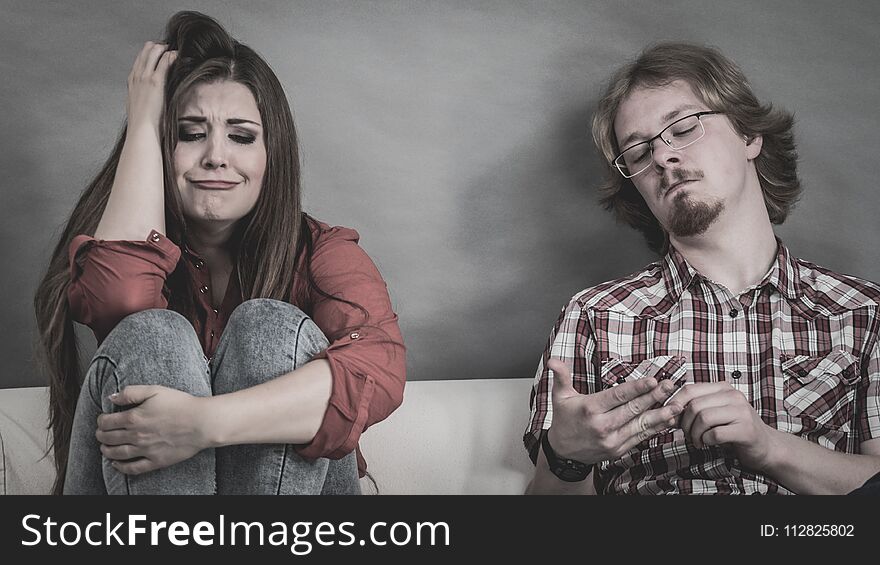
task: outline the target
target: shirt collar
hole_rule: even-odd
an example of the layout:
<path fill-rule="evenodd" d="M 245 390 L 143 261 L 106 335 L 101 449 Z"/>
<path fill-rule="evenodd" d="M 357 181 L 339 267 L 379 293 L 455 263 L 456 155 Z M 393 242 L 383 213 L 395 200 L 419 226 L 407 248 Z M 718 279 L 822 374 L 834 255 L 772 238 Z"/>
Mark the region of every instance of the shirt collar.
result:
<path fill-rule="evenodd" d="M 777 258 L 770 270 L 759 285 L 760 286 L 767 284 L 774 286 L 783 296 L 790 300 L 796 300 L 800 298 L 801 294 L 800 280 L 798 263 L 781 240 L 777 236 Z"/>
<path fill-rule="evenodd" d="M 698 275 L 697 271 L 691 266 L 679 251 L 670 245 L 669 252 L 665 255 L 661 265 L 663 278 L 666 284 L 667 292 L 675 302 L 678 300 L 682 294 L 690 285 Z"/>
<path fill-rule="evenodd" d="M 797 300 L 801 294 L 799 271 L 797 262 L 782 241 L 777 237 L 777 250 L 776 259 L 763 279 L 756 287 L 759 288 L 769 284 L 774 287 L 789 300 Z M 685 290 L 697 279 L 702 277 L 678 250 L 670 245 L 670 249 L 661 262 L 662 275 L 666 284 L 668 293 L 676 302 Z"/>

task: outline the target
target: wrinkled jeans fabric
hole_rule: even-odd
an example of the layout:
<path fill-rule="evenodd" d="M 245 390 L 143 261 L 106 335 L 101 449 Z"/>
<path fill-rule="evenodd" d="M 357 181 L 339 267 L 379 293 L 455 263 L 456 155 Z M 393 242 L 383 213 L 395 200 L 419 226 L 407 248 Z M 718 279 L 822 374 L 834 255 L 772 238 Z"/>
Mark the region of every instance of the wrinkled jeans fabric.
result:
<path fill-rule="evenodd" d="M 270 299 L 255 299 L 243 302 L 231 315 L 214 356 L 210 361 L 205 357 L 193 326 L 175 311 L 154 309 L 135 313 L 122 320 L 98 348 L 87 371 L 78 402 L 73 426 L 64 494 L 360 494 L 355 453 L 351 453 L 338 460 L 301 458 L 290 444 L 246 444 L 203 450 L 191 458 L 168 467 L 137 475 L 125 475 L 114 469 L 102 454 L 95 435 L 98 414 L 125 410 L 110 403 L 108 396 L 129 385 L 161 385 L 202 397 L 229 393 L 261 384 L 302 366 L 327 347 L 328 340 L 310 318 L 292 304 Z"/>

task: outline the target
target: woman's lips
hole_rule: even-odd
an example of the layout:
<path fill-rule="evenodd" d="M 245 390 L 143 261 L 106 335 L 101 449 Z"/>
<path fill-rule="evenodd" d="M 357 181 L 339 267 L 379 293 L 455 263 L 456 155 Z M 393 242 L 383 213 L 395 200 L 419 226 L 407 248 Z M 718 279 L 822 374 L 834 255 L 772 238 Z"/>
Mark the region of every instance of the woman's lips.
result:
<path fill-rule="evenodd" d="M 204 180 L 202 181 L 191 181 L 196 187 L 209 190 L 228 190 L 233 188 L 239 184 L 239 182 L 209 180 Z"/>

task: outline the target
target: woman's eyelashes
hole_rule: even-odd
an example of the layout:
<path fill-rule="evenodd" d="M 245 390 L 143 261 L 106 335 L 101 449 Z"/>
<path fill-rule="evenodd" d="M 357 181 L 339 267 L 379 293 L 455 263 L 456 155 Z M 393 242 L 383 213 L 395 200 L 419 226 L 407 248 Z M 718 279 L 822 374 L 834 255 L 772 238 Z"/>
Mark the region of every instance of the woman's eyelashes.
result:
<path fill-rule="evenodd" d="M 182 142 L 193 142 L 201 140 L 206 137 L 206 133 L 199 131 L 194 131 L 180 130 L 178 133 L 178 139 Z M 254 143 L 257 137 L 250 133 L 238 133 L 229 133 L 227 137 L 238 144 L 247 145 Z"/>
<path fill-rule="evenodd" d="M 181 129 L 178 133 L 178 137 L 181 142 L 191 142 L 199 140 L 204 138 L 206 134 L 199 132 L 188 132 Z"/>
<path fill-rule="evenodd" d="M 236 142 L 240 144 L 245 144 L 245 145 L 254 143 L 255 139 L 255 136 L 247 134 L 229 134 L 229 138 Z"/>

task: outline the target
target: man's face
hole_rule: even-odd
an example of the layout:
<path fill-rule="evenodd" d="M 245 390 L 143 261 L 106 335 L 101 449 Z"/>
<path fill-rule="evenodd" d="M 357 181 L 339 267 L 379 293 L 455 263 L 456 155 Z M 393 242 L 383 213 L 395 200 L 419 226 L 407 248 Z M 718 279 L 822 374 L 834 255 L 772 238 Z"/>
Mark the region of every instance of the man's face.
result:
<path fill-rule="evenodd" d="M 735 131 L 725 115 L 716 114 L 701 117 L 705 135 L 690 146 L 675 151 L 658 138 L 653 143 L 653 154 L 649 168 L 631 179 L 654 215 L 667 232 L 676 237 L 690 237 L 702 234 L 721 216 L 725 209 L 735 206 L 749 186 L 760 191 L 751 161 L 760 153 L 761 137 L 749 142 Z M 631 92 L 621 103 L 616 116 L 614 127 L 619 147 L 623 150 L 639 142 L 648 140 L 677 119 L 699 112 L 710 110 L 685 81 L 675 81 L 665 86 L 656 88 L 640 87 Z"/>

